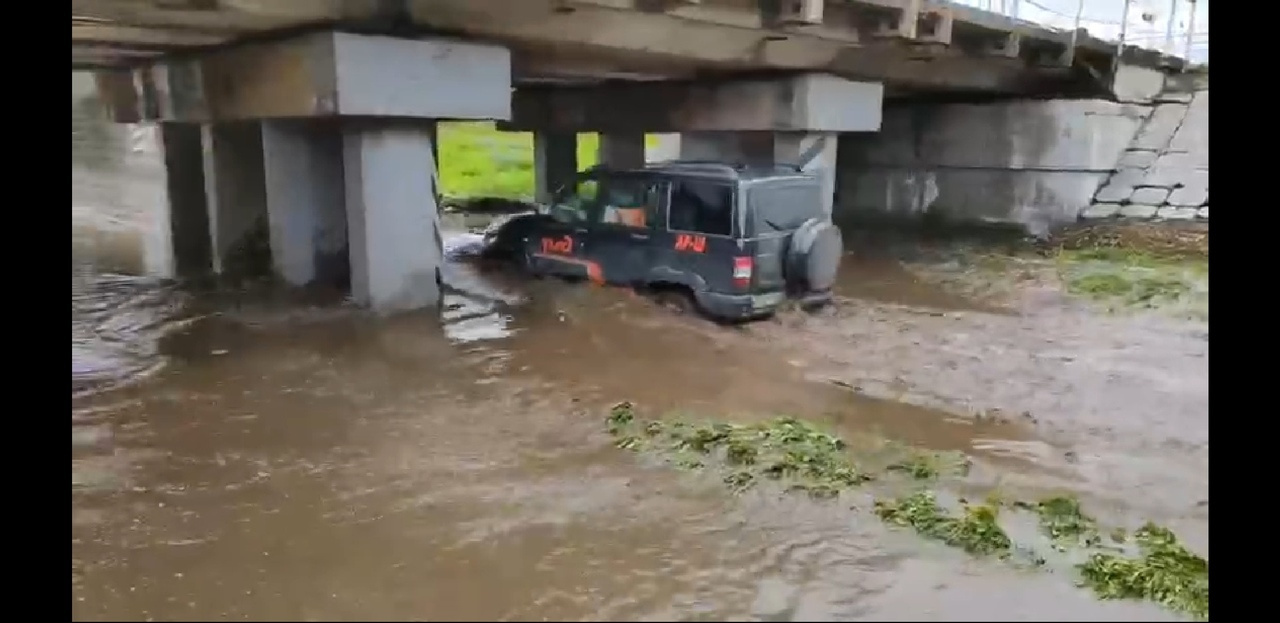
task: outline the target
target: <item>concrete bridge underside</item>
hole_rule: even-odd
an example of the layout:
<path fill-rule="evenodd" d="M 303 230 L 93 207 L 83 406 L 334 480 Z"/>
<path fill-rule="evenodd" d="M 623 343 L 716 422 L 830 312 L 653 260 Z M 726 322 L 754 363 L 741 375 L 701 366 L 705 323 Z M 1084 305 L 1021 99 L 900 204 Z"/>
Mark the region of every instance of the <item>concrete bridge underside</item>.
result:
<path fill-rule="evenodd" d="M 399 36 L 444 35 L 503 44 L 512 51 L 514 84 L 567 81 L 693 79 L 709 74 L 791 71 L 821 71 L 852 79 L 882 82 L 893 92 L 919 90 L 959 90 L 992 93 L 1054 93 L 1070 89 L 1106 89 L 1118 46 L 1081 33 L 1053 31 L 991 13 L 935 0 L 502 0 L 72 0 L 72 65 L 80 68 L 133 67 L 247 41 L 282 36 L 321 27 Z M 1130 47 L 1123 51 L 1126 62 L 1151 67 L 1179 66 L 1181 60 Z"/>
<path fill-rule="evenodd" d="M 766 163 L 797 161 L 802 153 L 816 155 L 806 166 L 824 180 L 828 215 L 836 196 L 837 146 L 843 137 L 880 131 L 885 98 L 968 97 L 1155 95 L 1174 59 L 1113 46 L 1080 33 L 1055 32 L 935 0 L 158 0 L 73 0 L 72 69 L 97 69 L 98 92 L 115 121 L 149 123 L 168 179 L 164 200 L 173 273 L 232 272 L 251 241 L 269 240 L 272 273 L 294 285 L 345 283 L 357 301 L 387 312 L 426 307 L 439 303 L 441 248 L 438 207 L 436 119 L 497 120 L 507 129 L 533 131 L 537 192 L 541 199 L 576 172 L 576 133 L 600 132 L 600 162 L 625 168 L 644 164 L 646 133 L 675 133 L 681 138 L 672 156 Z M 1039 137 L 1033 148 L 1049 154 L 1053 137 Z"/>

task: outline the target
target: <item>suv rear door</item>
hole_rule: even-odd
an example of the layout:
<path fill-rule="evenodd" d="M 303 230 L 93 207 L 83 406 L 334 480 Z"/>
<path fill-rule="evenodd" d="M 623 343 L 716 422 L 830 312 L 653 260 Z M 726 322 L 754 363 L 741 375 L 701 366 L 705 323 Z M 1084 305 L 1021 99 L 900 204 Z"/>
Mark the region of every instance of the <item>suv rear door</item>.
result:
<path fill-rule="evenodd" d="M 754 285 L 760 290 L 779 290 L 786 288 L 786 255 L 789 248 L 791 235 L 806 221 L 823 215 L 820 180 L 800 176 L 758 180 L 749 184 L 746 189 L 748 214 L 746 222 L 754 251 Z"/>

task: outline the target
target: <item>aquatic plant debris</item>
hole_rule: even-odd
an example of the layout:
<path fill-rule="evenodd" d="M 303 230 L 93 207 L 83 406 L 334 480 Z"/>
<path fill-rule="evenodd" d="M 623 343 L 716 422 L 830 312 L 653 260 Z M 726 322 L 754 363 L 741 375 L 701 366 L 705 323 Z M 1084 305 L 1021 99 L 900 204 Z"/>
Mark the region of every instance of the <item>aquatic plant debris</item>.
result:
<path fill-rule="evenodd" d="M 1090 589 L 1101 599 L 1135 599 L 1148 600 L 1202 620 L 1208 619 L 1208 561 L 1185 548 L 1170 530 L 1148 523 L 1128 537 L 1122 527 L 1114 527 L 1109 533 L 1112 544 L 1104 544 L 1098 522 L 1084 511 L 1076 499 L 1062 494 L 1034 502 L 1001 500 L 994 492 L 982 504 L 962 502 L 958 513 L 943 506 L 932 491 L 918 490 L 905 496 L 875 501 L 874 513 L 888 525 L 909 528 L 924 537 L 961 549 L 972 555 L 1005 559 L 1026 548 L 1017 545 L 1000 525 L 1001 507 L 1036 514 L 1040 529 L 1062 553 L 1070 548 L 1088 555 L 1077 567 L 1080 586 Z M 776 481 L 816 499 L 836 497 L 845 491 L 877 479 L 856 462 L 844 440 L 798 418 L 782 417 L 752 424 L 638 418 L 633 404 L 625 401 L 612 407 L 606 422 L 618 448 L 657 454 L 676 467 L 692 470 L 723 469 L 722 483 L 731 491 L 740 492 L 755 486 L 762 480 Z M 936 482 L 944 456 L 917 453 L 884 466 L 885 471 L 906 474 L 916 483 Z M 1138 556 L 1132 556 L 1113 544 L 1136 543 Z M 968 467 L 962 459 L 957 467 Z"/>
<path fill-rule="evenodd" d="M 997 522 L 998 507 L 991 505 L 966 505 L 961 516 L 954 516 L 940 506 L 931 492 L 920 491 L 900 499 L 875 502 L 875 513 L 888 524 L 913 528 L 923 536 L 934 539 L 976 555 L 1008 555 L 1012 548 L 1012 541 Z"/>
<path fill-rule="evenodd" d="M 1064 543 L 1076 544 L 1081 543 L 1087 546 L 1094 546 L 1101 543 L 1096 520 L 1082 511 L 1078 500 L 1064 496 L 1055 496 L 1035 503 L 1015 502 L 1014 506 L 1032 511 L 1038 515 L 1042 531 L 1061 547 Z"/>
<path fill-rule="evenodd" d="M 1200 620 L 1208 620 L 1209 596 L 1208 562 L 1182 545 L 1173 533 L 1166 528 L 1147 523 L 1132 535 L 1141 550 L 1141 557 L 1133 558 L 1115 554 L 1098 552 L 1091 555 L 1089 560 L 1079 566 L 1083 586 L 1089 587 L 1102 599 L 1144 599 L 1159 603 L 1173 610 L 1188 614 Z"/>
<path fill-rule="evenodd" d="M 971 461 L 963 453 L 949 452 L 923 452 L 915 449 L 907 451 L 906 456 L 895 461 L 886 466 L 886 470 L 906 474 L 917 480 L 935 480 L 947 473 L 953 473 L 957 475 L 967 475 L 971 466 Z"/>
<path fill-rule="evenodd" d="M 613 408 L 608 421 L 610 429 L 618 438 L 616 444 L 620 448 L 635 450 L 658 447 L 669 453 L 677 466 L 690 469 L 702 468 L 711 460 L 729 468 L 723 482 L 736 492 L 752 488 L 760 478 L 788 483 L 789 490 L 806 492 L 814 498 L 836 497 L 842 491 L 871 479 L 870 475 L 859 468 L 845 451 L 845 442 L 838 437 L 822 432 L 812 425 L 792 418 L 783 417 L 755 424 L 737 424 L 718 422 L 701 423 L 654 420 L 637 423 L 631 403 L 621 403 Z"/>

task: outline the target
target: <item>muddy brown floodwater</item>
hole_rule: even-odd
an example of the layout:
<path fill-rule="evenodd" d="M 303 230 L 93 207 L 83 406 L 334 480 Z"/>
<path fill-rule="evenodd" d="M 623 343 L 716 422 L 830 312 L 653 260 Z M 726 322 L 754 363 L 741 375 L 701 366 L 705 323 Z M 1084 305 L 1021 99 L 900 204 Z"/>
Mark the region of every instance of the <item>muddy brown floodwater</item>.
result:
<path fill-rule="evenodd" d="M 482 271 L 463 257 L 475 238 L 460 233 L 450 237 L 449 294 L 443 321 L 421 314 L 377 322 L 339 303 L 262 295 L 196 295 L 128 272 L 146 216 L 128 192 L 96 193 L 91 178 L 104 187 L 129 188 L 155 181 L 76 158 L 73 128 L 73 216 L 72 337 L 72 617 L 77 620 L 165 619 L 390 620 L 1169 620 L 1173 616 L 1147 603 L 1098 601 L 1066 577 L 1021 571 L 935 546 L 834 505 L 753 493 L 734 498 L 673 471 L 646 468 L 613 447 L 601 421 L 607 404 L 627 398 L 649 407 L 749 416 L 782 413 L 818 418 L 845 432 L 872 430 L 926 447 L 963 450 L 989 465 L 998 485 L 1025 491 L 1075 490 L 1104 517 L 1164 520 L 1207 554 L 1207 327 L 1155 317 L 1106 316 L 1037 290 L 1003 308 L 976 304 L 921 281 L 890 256 L 850 258 L 836 310 L 731 329 L 667 314 L 626 293 Z M 81 149 L 113 149 L 110 134 Z"/>

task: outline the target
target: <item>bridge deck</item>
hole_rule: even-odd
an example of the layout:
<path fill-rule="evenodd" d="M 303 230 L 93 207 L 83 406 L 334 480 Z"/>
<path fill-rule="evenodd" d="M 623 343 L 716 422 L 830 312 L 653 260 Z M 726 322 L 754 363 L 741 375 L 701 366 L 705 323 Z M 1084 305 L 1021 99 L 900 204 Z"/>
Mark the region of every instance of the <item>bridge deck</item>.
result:
<path fill-rule="evenodd" d="M 75 0 L 72 4 L 72 69 L 135 67 L 216 48 L 322 27 L 408 36 L 438 34 L 501 42 L 513 48 L 513 79 L 519 84 L 609 80 L 685 79 L 719 73 L 818 70 L 854 78 L 881 81 L 892 91 L 974 91 L 996 93 L 1041 93 L 1067 90 L 1083 81 L 1105 82 L 1120 51 L 1126 63 L 1156 68 L 1180 69 L 1183 61 L 1152 51 L 1118 46 L 1087 34 L 1052 30 L 997 14 L 937 0 L 818 0 L 818 16 L 765 14 L 754 0 Z"/>

